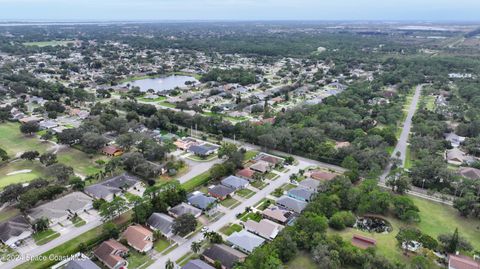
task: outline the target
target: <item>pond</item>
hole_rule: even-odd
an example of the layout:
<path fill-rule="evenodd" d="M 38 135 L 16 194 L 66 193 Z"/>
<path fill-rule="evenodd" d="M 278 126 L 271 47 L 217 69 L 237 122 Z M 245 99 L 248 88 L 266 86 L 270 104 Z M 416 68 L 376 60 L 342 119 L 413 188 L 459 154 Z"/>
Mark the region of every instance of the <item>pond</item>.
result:
<path fill-rule="evenodd" d="M 126 82 L 120 85 L 125 86 L 129 85 L 131 87 L 135 87 L 135 86 L 139 87 L 141 91 L 145 92 L 152 88 L 156 92 L 161 92 L 165 91 L 172 90 L 177 87 L 181 88 L 186 86 L 186 81 L 192 81 L 198 83 L 199 81 L 193 77 L 189 76 L 179 75 L 170 75 L 170 76 L 154 78 L 149 78 L 131 81 Z"/>
<path fill-rule="evenodd" d="M 392 228 L 390 224 L 387 220 L 377 217 L 369 216 L 366 216 L 362 217 L 358 217 L 354 226 L 354 228 L 364 231 L 368 232 L 383 233 L 388 233 L 392 231 Z"/>

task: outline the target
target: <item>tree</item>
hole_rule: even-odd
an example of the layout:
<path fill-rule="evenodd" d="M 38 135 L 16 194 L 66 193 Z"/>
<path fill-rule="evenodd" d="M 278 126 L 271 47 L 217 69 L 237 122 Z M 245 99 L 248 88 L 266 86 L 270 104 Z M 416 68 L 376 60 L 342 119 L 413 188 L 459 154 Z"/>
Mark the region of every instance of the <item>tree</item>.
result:
<path fill-rule="evenodd" d="M 463 251 L 471 251 L 473 248 L 470 242 L 469 243 L 466 239 L 459 235 L 458 230 L 456 228 L 453 234 L 442 234 L 438 236 L 438 240 L 441 244 L 444 250 L 449 253 L 454 253 L 458 250 Z"/>
<path fill-rule="evenodd" d="M 459 211 L 462 216 L 466 217 L 472 215 L 478 217 L 480 217 L 480 203 L 477 197 L 473 193 L 469 192 L 468 192 L 462 197 L 460 197 L 454 200 L 453 207 L 455 208 Z"/>
<path fill-rule="evenodd" d="M 31 135 L 31 134 L 36 132 L 39 131 L 39 124 L 36 122 L 26 122 L 20 126 L 20 131 L 24 134 L 26 134 Z"/>
<path fill-rule="evenodd" d="M 129 151 L 132 146 L 137 142 L 137 137 L 135 134 L 131 133 L 124 133 L 126 134 L 121 134 L 116 140 L 116 142 L 119 146 L 127 151 Z"/>
<path fill-rule="evenodd" d="M 57 162 L 57 158 L 56 154 L 52 153 L 45 153 L 40 156 L 40 162 L 46 166 L 49 166 Z"/>
<path fill-rule="evenodd" d="M 433 264 L 432 263 L 429 259 L 424 256 L 420 255 L 417 255 L 413 257 L 410 263 L 409 269 L 426 269 L 433 268 Z"/>
<path fill-rule="evenodd" d="M 165 269 L 175 269 L 175 265 L 174 262 L 169 259 L 168 259 L 165 265 Z"/>
<path fill-rule="evenodd" d="M 145 200 L 147 201 L 141 201 L 137 202 L 133 209 L 134 215 L 133 213 L 134 221 L 141 224 L 144 224 L 152 213 L 153 213 L 153 209 L 152 204 L 150 200 Z"/>
<path fill-rule="evenodd" d="M 445 250 L 449 253 L 455 253 L 458 247 L 459 243 L 459 239 L 458 228 L 456 228 L 454 232 L 447 245 Z"/>
<path fill-rule="evenodd" d="M 69 129 L 63 130 L 63 132 L 57 134 L 57 138 L 59 143 L 69 145 L 73 145 L 79 142 L 82 137 L 83 133 L 80 129 L 76 128 L 71 128 L 73 129 Z"/>
<path fill-rule="evenodd" d="M 49 228 L 49 220 L 46 218 L 40 218 L 33 224 L 33 228 L 35 232 L 39 232 L 44 231 Z"/>
<path fill-rule="evenodd" d="M 260 269 L 258 268 L 267 269 L 280 269 L 284 268 L 281 260 L 279 259 L 277 254 L 270 244 L 267 244 L 258 248 L 246 259 L 244 263 L 239 266 L 240 269 Z"/>
<path fill-rule="evenodd" d="M 396 196 L 393 200 L 394 212 L 395 216 L 396 216 L 400 219 L 409 223 L 418 222 L 420 222 L 419 210 L 418 208 L 410 198 L 406 196 Z"/>
<path fill-rule="evenodd" d="M 397 174 L 397 173 L 391 176 L 389 176 L 386 182 L 386 185 L 391 187 L 393 192 L 394 191 L 400 194 L 404 194 L 407 192 L 406 191 L 410 190 L 410 180 L 408 176 L 405 172 L 404 172 Z"/>
<path fill-rule="evenodd" d="M 191 249 L 194 253 L 198 253 L 201 249 L 202 245 L 202 243 L 198 241 L 194 241 L 194 243 L 193 241 L 191 245 Z"/>
<path fill-rule="evenodd" d="M 87 132 L 82 136 L 81 140 L 81 144 L 87 151 L 91 152 L 95 152 L 97 151 L 106 145 L 107 141 L 107 139 L 100 135 L 96 133 L 91 132 Z"/>
<path fill-rule="evenodd" d="M 3 161 L 5 161 L 9 159 L 9 157 L 7 153 L 4 149 L 0 148 L 0 159 Z"/>
<path fill-rule="evenodd" d="M 105 238 L 116 238 L 118 237 L 120 232 L 117 226 L 112 222 L 108 222 L 103 225 L 102 234 Z"/>
<path fill-rule="evenodd" d="M 32 161 L 32 160 L 36 159 L 40 155 L 38 151 L 27 151 L 21 154 L 20 158 Z"/>
<path fill-rule="evenodd" d="M 218 151 L 218 155 L 221 159 L 224 155 L 225 156 L 229 158 L 233 156 L 233 154 L 237 152 L 238 151 L 238 147 L 235 144 L 231 143 L 224 142 L 221 146 Z"/>
<path fill-rule="evenodd" d="M 174 234 L 177 234 L 183 236 L 192 232 L 195 230 L 197 223 L 196 218 L 191 214 L 184 214 L 174 220 L 172 227 Z"/>
<path fill-rule="evenodd" d="M 73 186 L 71 187 L 75 190 L 79 191 L 83 191 L 83 190 L 85 186 L 85 181 L 83 180 L 79 177 L 74 177 L 70 179 L 69 184 Z"/>
<path fill-rule="evenodd" d="M 65 165 L 61 163 L 57 163 L 49 166 L 47 169 L 48 174 L 57 179 L 58 181 L 63 182 L 67 182 L 70 176 L 74 174 L 73 169 L 72 167 Z"/>
<path fill-rule="evenodd" d="M 223 239 L 221 235 L 219 233 L 212 231 L 208 232 L 206 232 L 204 233 L 204 237 L 208 239 L 210 243 L 215 244 L 219 244 L 223 243 Z"/>
<path fill-rule="evenodd" d="M 119 197 L 115 197 L 111 202 L 108 202 L 101 205 L 99 211 L 100 215 L 104 221 L 109 220 L 115 218 L 121 214 L 126 210 L 128 209 L 128 207 L 125 200 Z"/>

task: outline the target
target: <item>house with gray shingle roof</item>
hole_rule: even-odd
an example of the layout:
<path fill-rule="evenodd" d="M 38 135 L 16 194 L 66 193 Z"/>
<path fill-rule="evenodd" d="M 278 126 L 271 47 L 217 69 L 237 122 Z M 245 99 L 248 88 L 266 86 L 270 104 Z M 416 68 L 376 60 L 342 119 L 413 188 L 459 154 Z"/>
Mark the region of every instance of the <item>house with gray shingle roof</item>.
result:
<path fill-rule="evenodd" d="M 172 226 L 174 222 L 173 218 L 165 214 L 161 213 L 153 213 L 148 219 L 146 223 L 151 229 L 155 231 L 159 231 L 163 235 L 168 238 L 169 238 L 174 235 Z"/>
<path fill-rule="evenodd" d="M 186 203 L 183 203 L 183 202 L 173 207 L 168 210 L 169 214 L 175 218 L 177 218 L 185 214 L 190 214 L 197 218 L 202 214 L 202 211 L 201 210 Z"/>
<path fill-rule="evenodd" d="M 103 199 L 107 201 L 112 201 L 115 196 L 123 195 L 123 192 L 129 192 L 135 189 L 139 189 L 142 183 L 138 178 L 130 174 L 124 173 L 124 174 L 113 177 L 104 181 L 103 182 L 85 187 L 84 192 L 92 197 L 96 199 Z"/>
<path fill-rule="evenodd" d="M 245 230 L 243 230 L 232 234 L 225 240 L 235 248 L 243 252 L 248 254 L 252 252 L 255 248 L 261 246 L 265 241 L 266 240 Z"/>
<path fill-rule="evenodd" d="M 314 193 L 312 190 L 302 187 L 296 187 L 292 189 L 290 189 L 287 193 L 287 195 L 295 199 L 307 202 L 309 202 Z"/>
<path fill-rule="evenodd" d="M 227 187 L 234 189 L 235 191 L 241 189 L 243 189 L 247 187 L 249 183 L 248 181 L 242 178 L 235 176 L 231 175 L 226 178 L 222 180 L 221 179 L 221 184 Z"/>
<path fill-rule="evenodd" d="M 6 245 L 12 248 L 16 247 L 18 243 L 25 239 L 30 237 L 32 235 L 33 231 L 30 224 L 26 218 L 22 214 L 12 218 L 4 222 L 0 223 L 0 240 Z"/>
<path fill-rule="evenodd" d="M 276 200 L 276 204 L 279 205 L 279 206 L 292 211 L 299 214 L 304 210 L 307 205 L 307 203 L 303 201 L 295 199 L 291 197 L 285 195 Z"/>
<path fill-rule="evenodd" d="M 193 206 L 205 211 L 210 209 L 216 203 L 216 199 L 199 192 L 197 192 L 188 197 L 188 203 L 192 205 Z"/>

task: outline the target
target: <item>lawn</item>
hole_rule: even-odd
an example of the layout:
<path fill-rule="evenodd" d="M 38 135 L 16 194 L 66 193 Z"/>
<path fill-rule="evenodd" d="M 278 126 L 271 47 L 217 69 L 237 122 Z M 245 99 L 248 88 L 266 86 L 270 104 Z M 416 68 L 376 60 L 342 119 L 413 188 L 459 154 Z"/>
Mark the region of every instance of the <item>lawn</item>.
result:
<path fill-rule="evenodd" d="M 257 213 L 250 212 L 240 218 L 240 220 L 244 221 L 244 222 L 250 219 L 256 221 L 256 222 L 260 222 L 262 219 L 262 215 L 260 213 L 256 212 Z"/>
<path fill-rule="evenodd" d="M 201 162 L 208 162 L 213 160 L 217 158 L 217 155 L 213 154 L 208 156 L 203 157 L 192 154 L 186 157 L 187 158 L 194 161 Z"/>
<path fill-rule="evenodd" d="M 164 101 L 160 101 L 162 102 L 158 102 L 159 105 L 170 108 L 175 108 L 176 106 L 177 105 Z"/>
<path fill-rule="evenodd" d="M 278 175 L 272 172 L 270 172 L 266 174 L 265 178 L 270 180 L 274 180 L 279 177 Z"/>
<path fill-rule="evenodd" d="M 129 253 L 127 260 L 129 264 L 127 265 L 131 268 L 137 268 L 135 269 L 145 268 L 152 264 L 154 262 L 147 254 L 143 254 L 133 250 L 132 249 Z"/>
<path fill-rule="evenodd" d="M 107 156 L 99 155 L 100 154 L 91 155 L 74 148 L 67 148 L 62 150 L 57 154 L 57 158 L 59 162 L 73 167 L 75 172 L 82 175 L 86 176 L 94 174 L 99 172 L 103 168 L 94 161 L 101 160 L 108 160 Z"/>
<path fill-rule="evenodd" d="M 410 169 L 412 166 L 412 161 L 413 161 L 411 153 L 411 149 L 409 145 L 408 145 L 406 150 L 405 163 L 404 168 L 406 169 Z"/>
<path fill-rule="evenodd" d="M 231 198 L 228 198 L 220 202 L 221 205 L 227 208 L 232 208 L 237 206 L 241 203 L 235 199 L 230 197 Z"/>
<path fill-rule="evenodd" d="M 238 195 L 245 198 L 249 198 L 255 194 L 256 193 L 248 189 L 242 189 L 240 190 L 239 190 L 235 193 Z"/>
<path fill-rule="evenodd" d="M 245 152 L 244 157 L 244 161 L 250 160 L 254 158 L 258 153 L 258 151 L 250 150 L 249 150 Z"/>
<path fill-rule="evenodd" d="M 291 260 L 286 266 L 287 269 L 312 269 L 321 268 L 316 264 L 315 264 L 311 257 L 310 257 L 308 253 L 302 252 L 301 252 L 296 255 L 295 259 Z"/>
<path fill-rule="evenodd" d="M 196 188 L 206 183 L 210 180 L 210 174 L 208 170 L 207 172 L 205 172 L 196 176 L 188 181 L 182 184 L 182 186 L 187 192 L 191 192 L 192 191 Z"/>
<path fill-rule="evenodd" d="M 86 221 L 79 217 L 76 217 L 71 220 L 74 226 L 76 227 L 80 227 L 86 224 Z"/>
<path fill-rule="evenodd" d="M 264 210 L 270 206 L 270 205 L 274 204 L 274 201 L 270 199 L 264 198 L 253 207 L 257 208 L 259 210 Z"/>
<path fill-rule="evenodd" d="M 60 236 L 60 234 L 50 229 L 44 231 L 38 232 L 32 235 L 33 239 L 34 239 L 36 244 L 38 245 L 42 245 L 47 243 Z"/>
<path fill-rule="evenodd" d="M 138 98 L 138 100 L 146 102 L 158 102 L 166 100 L 166 97 L 164 96 L 160 96 L 156 98 L 148 98 L 142 97 Z"/>
<path fill-rule="evenodd" d="M 253 182 L 252 181 L 251 186 L 252 186 L 258 189 L 262 189 L 266 187 L 269 184 L 267 183 L 266 183 L 260 180 L 257 180 Z"/>
<path fill-rule="evenodd" d="M 227 225 L 221 228 L 220 231 L 222 233 L 228 236 L 229 236 L 235 232 L 238 232 L 242 230 L 243 229 L 241 225 L 237 224 L 230 224 L 232 225 Z"/>
<path fill-rule="evenodd" d="M 160 238 L 156 240 L 154 244 L 154 249 L 158 252 L 160 253 L 170 246 L 170 242 L 166 239 L 164 238 Z"/>
<path fill-rule="evenodd" d="M 66 46 L 70 43 L 74 43 L 74 41 L 72 40 L 51 40 L 53 41 L 48 41 L 30 42 L 26 42 L 22 44 L 25 46 L 36 46 L 40 47 L 53 46 Z"/>
<path fill-rule="evenodd" d="M 26 136 L 22 134 L 19 130 L 20 123 L 5 122 L 0 124 L 0 147 L 7 151 L 8 155 L 12 157 L 17 153 L 27 151 L 36 150 L 41 153 L 43 153 L 53 145 L 48 142 L 40 141 L 36 136 Z"/>
<path fill-rule="evenodd" d="M 18 161 L 7 163 L 0 167 L 0 189 L 1 189 L 11 184 L 16 183 L 23 183 L 28 182 L 34 179 L 45 176 L 45 169 L 38 161 L 18 160 Z M 30 172 L 14 174 L 7 175 L 16 171 L 20 171 L 21 170 L 31 170 Z"/>

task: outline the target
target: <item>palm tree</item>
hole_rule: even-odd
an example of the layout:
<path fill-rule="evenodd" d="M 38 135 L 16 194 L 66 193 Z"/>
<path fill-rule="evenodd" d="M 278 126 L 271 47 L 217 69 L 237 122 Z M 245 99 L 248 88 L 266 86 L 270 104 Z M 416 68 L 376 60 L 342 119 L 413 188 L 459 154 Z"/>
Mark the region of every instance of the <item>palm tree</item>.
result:
<path fill-rule="evenodd" d="M 194 242 L 191 245 L 191 249 L 194 253 L 198 253 L 200 250 L 202 246 L 201 242 L 196 242 L 198 241 Z"/>
<path fill-rule="evenodd" d="M 174 262 L 169 259 L 168 260 L 165 265 L 165 269 L 174 269 L 175 267 L 175 266 Z"/>

